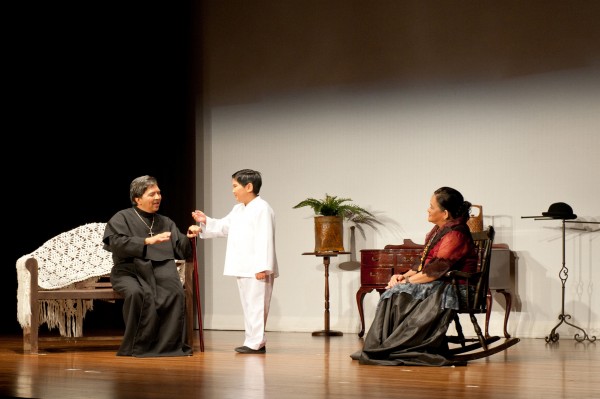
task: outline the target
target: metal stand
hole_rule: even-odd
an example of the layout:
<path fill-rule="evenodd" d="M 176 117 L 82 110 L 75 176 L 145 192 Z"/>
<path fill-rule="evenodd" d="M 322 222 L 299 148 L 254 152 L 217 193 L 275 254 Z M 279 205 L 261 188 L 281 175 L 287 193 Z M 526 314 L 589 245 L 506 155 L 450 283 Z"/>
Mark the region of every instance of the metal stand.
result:
<path fill-rule="evenodd" d="M 559 273 L 559 277 L 562 285 L 562 297 L 561 312 L 558 317 L 559 322 L 551 331 L 549 335 L 545 337 L 546 343 L 556 343 L 559 339 L 559 335 L 555 330 L 563 323 L 569 325 L 579 330 L 584 334 L 581 337 L 579 333 L 574 334 L 574 339 L 579 342 L 582 342 L 586 340 L 593 342 L 596 340 L 596 336 L 589 337 L 585 330 L 567 321 L 567 319 L 572 319 L 571 315 L 565 313 L 565 285 L 568 278 L 568 269 L 565 264 L 565 253 L 566 223 L 600 223 L 600 222 L 595 222 L 575 221 L 562 219 L 562 267 Z M 536 220 L 550 220 L 547 218 L 536 218 Z"/>
<path fill-rule="evenodd" d="M 330 330 L 329 296 L 329 273 L 330 257 L 335 257 L 341 254 L 350 254 L 350 252 L 306 252 L 301 255 L 313 255 L 319 257 L 323 257 L 323 263 L 325 270 L 325 300 L 324 323 L 324 329 L 319 331 L 314 331 L 311 336 L 342 336 L 343 332 Z"/>
<path fill-rule="evenodd" d="M 562 218 L 562 267 L 559 273 L 559 277 L 562 284 L 562 305 L 561 312 L 558 317 L 559 322 L 551 331 L 550 335 L 545 338 L 546 342 L 557 342 L 559 339 L 559 334 L 555 332 L 556 330 L 563 322 L 579 330 L 583 333 L 583 337 L 580 337 L 579 333 L 574 334 L 574 339 L 579 342 L 586 340 L 593 342 L 596 340 L 596 336 L 589 337 L 585 330 L 567 321 L 567 319 L 571 319 L 571 315 L 565 314 L 565 286 L 568 276 L 568 269 L 565 265 L 565 240 L 566 220 Z"/>

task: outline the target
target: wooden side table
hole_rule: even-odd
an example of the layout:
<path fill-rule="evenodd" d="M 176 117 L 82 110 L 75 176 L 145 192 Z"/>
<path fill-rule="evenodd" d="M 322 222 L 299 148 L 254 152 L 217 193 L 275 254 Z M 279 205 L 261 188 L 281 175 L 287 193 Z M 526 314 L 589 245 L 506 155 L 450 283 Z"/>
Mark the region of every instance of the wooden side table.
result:
<path fill-rule="evenodd" d="M 339 331 L 330 330 L 330 323 L 329 300 L 329 273 L 330 257 L 336 257 L 343 254 L 350 254 L 350 252 L 306 252 L 301 255 L 311 255 L 323 258 L 323 263 L 325 271 L 325 299 L 324 322 L 324 330 L 314 331 L 311 336 L 341 336 L 344 334 Z"/>

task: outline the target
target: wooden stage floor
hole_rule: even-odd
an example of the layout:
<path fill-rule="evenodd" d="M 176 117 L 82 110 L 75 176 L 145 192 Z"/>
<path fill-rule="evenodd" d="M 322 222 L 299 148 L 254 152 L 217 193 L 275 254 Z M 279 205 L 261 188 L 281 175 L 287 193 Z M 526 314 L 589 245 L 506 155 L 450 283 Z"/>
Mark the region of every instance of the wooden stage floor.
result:
<path fill-rule="evenodd" d="M 362 347 L 362 340 L 355 334 L 345 334 L 340 337 L 314 337 L 309 333 L 268 332 L 267 354 L 261 355 L 236 354 L 232 349 L 242 343 L 243 331 L 205 331 L 205 352 L 200 352 L 197 338 L 194 356 L 189 357 L 141 359 L 115 356 L 119 341 L 114 339 L 65 343 L 50 341 L 40 343 L 41 352 L 37 355 L 23 353 L 21 336 L 1 336 L 0 357 L 0 396 L 26 398 L 111 398 L 176 398 L 272 398 L 276 399 L 315 398 L 436 398 L 528 398 L 572 398 L 583 399 L 600 398 L 600 351 L 597 343 L 581 342 L 563 338 L 557 343 L 547 344 L 544 339 L 522 339 L 520 343 L 501 353 L 471 362 L 466 367 L 393 367 L 360 365 L 348 356 Z"/>

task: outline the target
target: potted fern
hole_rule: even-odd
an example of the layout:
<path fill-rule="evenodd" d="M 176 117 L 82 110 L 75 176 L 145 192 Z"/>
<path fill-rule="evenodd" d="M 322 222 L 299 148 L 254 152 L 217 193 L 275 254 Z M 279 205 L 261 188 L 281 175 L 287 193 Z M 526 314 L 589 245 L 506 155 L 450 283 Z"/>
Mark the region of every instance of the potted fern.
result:
<path fill-rule="evenodd" d="M 308 198 L 302 201 L 293 207 L 295 209 L 305 207 L 310 207 L 314 211 L 315 239 L 315 252 L 344 252 L 343 241 L 343 221 L 353 222 L 364 238 L 365 236 L 364 226 L 368 226 L 375 229 L 382 223 L 376 219 L 374 214 L 364 208 L 352 203 L 350 198 L 341 198 L 327 194 L 323 199 Z"/>

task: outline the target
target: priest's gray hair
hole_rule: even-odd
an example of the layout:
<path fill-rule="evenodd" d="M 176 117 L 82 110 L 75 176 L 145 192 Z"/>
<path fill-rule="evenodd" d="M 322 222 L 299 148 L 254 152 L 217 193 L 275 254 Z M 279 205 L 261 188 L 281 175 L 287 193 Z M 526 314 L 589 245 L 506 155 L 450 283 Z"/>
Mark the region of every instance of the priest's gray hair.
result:
<path fill-rule="evenodd" d="M 149 186 L 158 185 L 156 178 L 148 175 L 144 175 L 136 178 L 131 182 L 130 187 L 130 198 L 132 205 L 136 205 L 135 198 L 141 198 Z"/>

